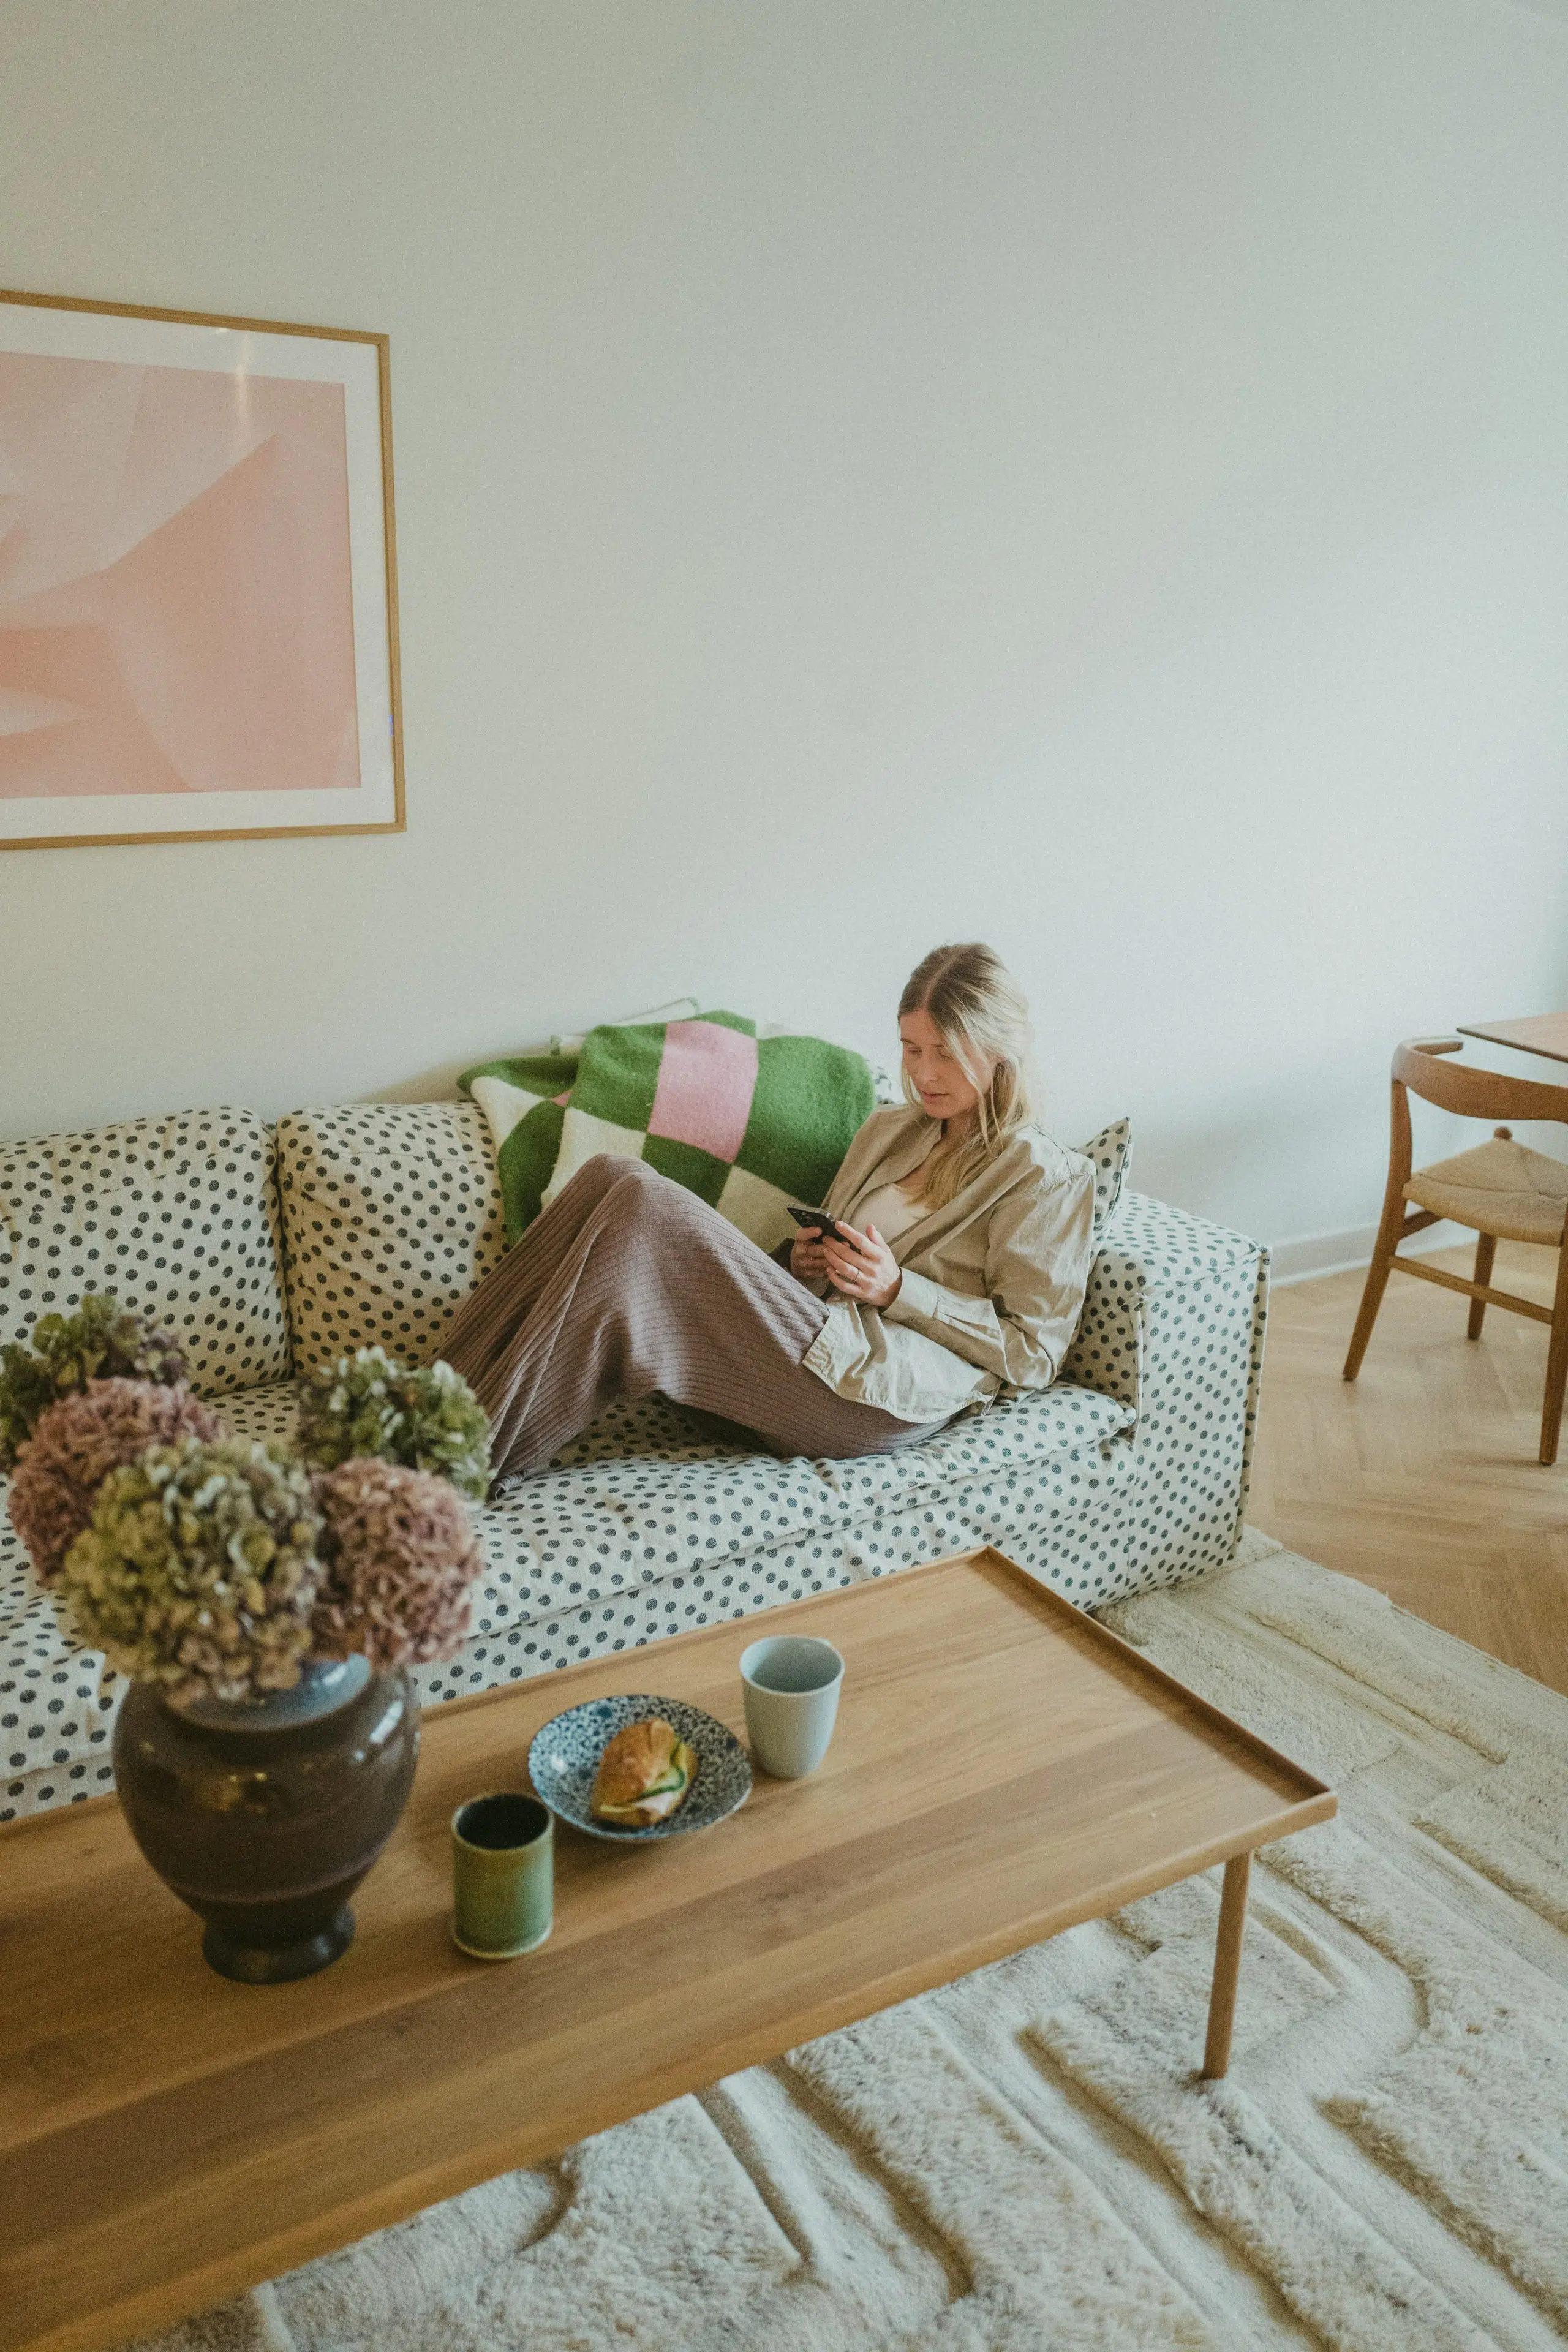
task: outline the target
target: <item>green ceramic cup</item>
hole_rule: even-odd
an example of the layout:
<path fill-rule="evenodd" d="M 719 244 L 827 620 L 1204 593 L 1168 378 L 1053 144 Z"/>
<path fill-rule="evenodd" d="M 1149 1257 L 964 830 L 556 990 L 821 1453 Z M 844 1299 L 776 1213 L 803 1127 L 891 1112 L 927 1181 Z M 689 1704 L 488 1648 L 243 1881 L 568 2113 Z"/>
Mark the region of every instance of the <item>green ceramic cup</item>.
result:
<path fill-rule="evenodd" d="M 507 1790 L 468 1801 L 451 1818 L 455 1897 L 452 1935 L 459 1949 L 483 1959 L 507 1959 L 536 1950 L 548 1938 L 552 1927 L 552 1818 L 546 1807 L 531 1795 Z"/>

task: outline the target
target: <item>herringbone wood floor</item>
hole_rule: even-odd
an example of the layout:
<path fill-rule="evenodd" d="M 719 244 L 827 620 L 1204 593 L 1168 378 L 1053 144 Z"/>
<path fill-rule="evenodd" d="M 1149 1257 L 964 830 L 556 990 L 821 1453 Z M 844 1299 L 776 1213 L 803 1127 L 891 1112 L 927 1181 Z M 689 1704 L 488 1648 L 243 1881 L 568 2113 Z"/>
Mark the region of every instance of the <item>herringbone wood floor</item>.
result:
<path fill-rule="evenodd" d="M 1467 1341 L 1465 1299 L 1394 1273 L 1358 1381 L 1345 1384 L 1341 1370 L 1365 1276 L 1358 1271 L 1280 1289 L 1272 1300 L 1250 1517 L 1256 1524 L 1307 1556 L 1384 1591 L 1399 1605 L 1568 1694 L 1568 1432 L 1560 1462 L 1547 1470 L 1536 1459 L 1548 1334 L 1544 1325 L 1489 1308 L 1479 1341 Z M 1550 1303 L 1556 1253 L 1508 1243 L 1500 1245 L 1493 1284 Z M 1468 1275 L 1472 1251 L 1442 1254 L 1433 1262 Z"/>

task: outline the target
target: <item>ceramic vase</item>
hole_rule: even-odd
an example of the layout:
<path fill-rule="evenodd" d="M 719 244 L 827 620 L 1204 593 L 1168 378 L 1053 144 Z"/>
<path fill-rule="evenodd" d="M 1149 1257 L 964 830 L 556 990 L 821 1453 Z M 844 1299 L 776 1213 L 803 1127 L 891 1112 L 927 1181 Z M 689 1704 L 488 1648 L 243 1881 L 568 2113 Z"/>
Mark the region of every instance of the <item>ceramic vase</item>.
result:
<path fill-rule="evenodd" d="M 112 1752 L 120 1799 L 133 1836 L 146 1859 L 174 1895 L 205 1922 L 203 1954 L 217 1973 L 253 1985 L 279 1984 L 312 1974 L 340 1957 L 353 1939 L 355 1919 L 348 1899 L 381 1853 L 406 1802 L 417 1755 L 420 1709 L 405 1672 L 373 1673 L 364 1657 L 309 1662 L 295 1687 L 232 1703 L 207 1698 L 175 1706 L 153 1683 L 133 1683 L 117 1718 Z"/>

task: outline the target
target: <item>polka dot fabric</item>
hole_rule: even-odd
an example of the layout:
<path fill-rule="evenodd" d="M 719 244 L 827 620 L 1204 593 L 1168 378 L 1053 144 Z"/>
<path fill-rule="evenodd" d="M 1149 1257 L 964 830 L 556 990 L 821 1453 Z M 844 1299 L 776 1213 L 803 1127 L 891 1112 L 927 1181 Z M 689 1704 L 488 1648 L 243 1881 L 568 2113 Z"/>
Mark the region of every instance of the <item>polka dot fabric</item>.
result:
<path fill-rule="evenodd" d="M 885 1521 L 927 1511 L 951 1484 L 967 1486 L 981 1470 L 1053 1462 L 1100 1447 L 1132 1421 L 1131 1409 L 1089 1391 L 1058 1388 L 1006 1401 L 898 1455 L 855 1462 L 778 1461 L 658 1399 L 612 1409 L 540 1476 L 519 1483 L 479 1515 L 488 1573 L 474 1600 L 475 1634 L 458 1661 L 416 1673 L 424 1697 L 437 1700 L 616 1646 L 626 1625 L 711 1622 L 712 1593 L 731 1596 L 722 1616 L 823 1589 L 821 1562 L 857 1559 L 863 1522 L 879 1549 Z M 77 1647 L 51 1597 L 35 1590 L 19 1541 L 7 1522 L 0 1529 L 0 1819 L 106 1788 L 108 1733 L 125 1683 L 110 1674 L 98 1700 L 103 1657 Z M 224 1417 L 237 1434 L 288 1436 L 295 1426 L 297 1390 L 289 1381 L 225 1401 Z M 1051 1474 L 1058 1493 L 1074 1491 L 1076 1471 Z M 647 1591 L 669 1582 L 673 1590 L 648 1613 Z"/>
<path fill-rule="evenodd" d="M 735 1617 L 978 1544 L 995 1541 L 1016 1557 L 1033 1512 L 1098 1490 L 1131 1413 L 1087 1392 L 1058 1389 L 1047 1397 L 1010 1400 L 953 1425 L 925 1445 L 859 1463 L 776 1461 L 697 1433 L 688 1417 L 659 1402 L 607 1415 L 579 1443 L 596 1458 L 562 1465 L 521 1486 L 488 1515 L 487 1547 L 494 1570 L 475 1612 L 475 1634 L 457 1661 L 417 1671 L 423 1696 L 444 1699 L 648 1641 L 662 1633 Z"/>
<path fill-rule="evenodd" d="M 105 1792 L 114 1786 L 109 1751 L 113 1718 L 129 1683 L 108 1666 L 101 1652 L 81 1648 L 52 1596 L 37 1586 L 26 1554 L 3 1505 L 9 1481 L 0 1480 L 0 1822 Z M 293 1381 L 281 1381 L 223 1399 L 220 1416 L 237 1434 L 260 1437 L 289 1434 L 295 1424 L 298 1393 Z"/>
<path fill-rule="evenodd" d="M 991 1542 L 1078 1604 L 1090 1607 L 1224 1564 L 1239 1536 L 1262 1345 L 1268 1258 L 1255 1244 L 1163 1204 L 1128 1193 L 1109 1221 L 1063 1381 L 1044 1394 L 1006 1396 L 898 1455 L 846 1462 L 779 1461 L 756 1454 L 725 1424 L 702 1423 L 657 1399 L 609 1412 L 537 1478 L 518 1483 L 480 1515 L 488 1571 L 475 1598 L 473 1634 L 456 1661 L 416 1671 L 426 1703 L 464 1695 Z M 0 1525 L 0 1820 L 97 1793 L 111 1785 L 106 1749 L 121 1683 L 97 1689 L 101 1659 L 74 1647 L 47 1597 L 37 1592 L 9 1523 Z M 294 1425 L 294 1390 L 288 1383 L 226 1399 L 224 1414 L 244 1434 L 286 1433 Z"/>
<path fill-rule="evenodd" d="M 354 1348 L 379 1344 L 395 1355 L 427 1362 L 462 1300 L 504 1253 L 501 1202 L 485 1117 L 477 1104 L 355 1105 L 289 1114 L 278 1124 L 278 1164 L 294 1362 L 300 1374 Z"/>
<path fill-rule="evenodd" d="M 787 1562 L 800 1548 L 845 1535 L 870 1521 L 923 1507 L 986 1471 L 1096 1449 L 1132 1421 L 1130 1409 L 1083 1391 L 1060 1389 L 997 1405 L 895 1455 L 845 1462 L 776 1458 L 696 1431 L 689 1417 L 658 1401 L 611 1411 L 577 1444 L 592 1454 L 566 1454 L 544 1475 L 519 1482 L 484 1515 L 483 1538 L 491 1572 L 483 1614 L 492 1627 L 553 1613 L 568 1603 L 590 1603 L 682 1571 L 732 1566 L 764 1551 Z"/>
<path fill-rule="evenodd" d="M 1097 1236 L 1115 1211 L 1131 1168 L 1131 1121 L 1125 1118 L 1112 1124 L 1079 1148 L 1081 1154 L 1091 1161 L 1094 1171 L 1094 1190 L 1093 1225 Z"/>
<path fill-rule="evenodd" d="M 0 1147 L 0 1342 L 24 1339 L 38 1316 L 75 1308 L 88 1288 L 115 1292 L 125 1304 L 171 1328 L 184 1347 L 196 1391 L 208 1397 L 287 1377 L 290 1364 L 280 1271 L 271 1133 L 261 1119 L 249 1111 L 218 1109 L 174 1115 Z"/>
<path fill-rule="evenodd" d="M 110 1674 L 100 1690 L 103 1655 L 75 1644 L 51 1599 L 36 1586 L 26 1556 L 7 1516 L 0 1519 L 0 1822 L 105 1792 L 114 1786 L 108 1751 L 113 1715 L 124 1685 Z"/>

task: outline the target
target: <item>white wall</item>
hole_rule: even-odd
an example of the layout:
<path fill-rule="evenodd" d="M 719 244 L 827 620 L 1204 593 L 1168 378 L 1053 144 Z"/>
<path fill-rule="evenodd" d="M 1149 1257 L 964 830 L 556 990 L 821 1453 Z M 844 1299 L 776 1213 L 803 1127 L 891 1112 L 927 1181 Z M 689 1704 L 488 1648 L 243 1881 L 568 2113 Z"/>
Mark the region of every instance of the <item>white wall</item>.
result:
<path fill-rule="evenodd" d="M 936 939 L 988 936 L 1034 995 L 1061 1133 L 1132 1110 L 1142 1183 L 1274 1240 L 1324 1234 L 1289 1262 L 1342 1255 L 1381 1196 L 1386 1055 L 1400 1034 L 1568 1003 L 1568 28 L 1495 0 L 0 0 L 0 284 L 391 331 L 410 821 L 406 836 L 0 855 L 1 1132 L 15 1135 L 200 1101 L 295 1102 L 444 1088 L 466 1060 L 681 991 L 886 1043 L 904 972 Z"/>

